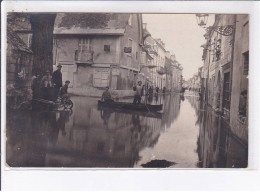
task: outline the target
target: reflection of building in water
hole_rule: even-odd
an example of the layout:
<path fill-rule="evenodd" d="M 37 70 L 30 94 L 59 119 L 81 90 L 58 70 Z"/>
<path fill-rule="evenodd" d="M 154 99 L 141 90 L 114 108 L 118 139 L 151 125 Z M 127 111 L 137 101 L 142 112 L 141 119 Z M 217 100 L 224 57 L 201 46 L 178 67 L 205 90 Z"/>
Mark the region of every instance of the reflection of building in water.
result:
<path fill-rule="evenodd" d="M 176 120 L 179 115 L 180 109 L 180 95 L 178 94 L 173 94 L 169 95 L 166 95 L 164 101 L 164 112 L 162 120 L 162 124 L 163 128 L 169 128 L 174 121 Z"/>
<path fill-rule="evenodd" d="M 195 110 L 198 115 L 199 107 L 199 98 L 194 96 L 186 96 L 185 99 L 187 99 L 190 103 L 191 105 Z"/>
<path fill-rule="evenodd" d="M 215 168 L 218 167 L 238 167 L 242 168 L 247 166 L 247 147 L 238 142 L 231 133 L 229 128 L 225 121 L 219 116 L 214 113 L 211 109 L 206 109 L 208 110 L 199 112 L 198 119 L 197 123 L 198 123 L 200 127 L 200 131 L 198 141 L 198 145 L 197 149 L 199 157 L 199 162 L 198 166 L 201 167 Z"/>
<path fill-rule="evenodd" d="M 132 167 L 137 160 L 139 151 L 145 147 L 152 146 L 156 143 L 160 135 L 161 119 L 141 116 L 137 113 L 130 114 L 114 112 L 111 110 L 98 110 L 96 106 L 96 99 L 91 99 L 84 102 L 86 103 L 75 103 L 83 98 L 74 98 L 75 105 L 73 114 L 69 122 L 66 127 L 67 136 L 59 136 L 56 147 L 52 148 L 52 152 L 48 152 L 47 157 L 47 166 L 58 161 L 64 166 L 74 166 L 97 167 Z"/>

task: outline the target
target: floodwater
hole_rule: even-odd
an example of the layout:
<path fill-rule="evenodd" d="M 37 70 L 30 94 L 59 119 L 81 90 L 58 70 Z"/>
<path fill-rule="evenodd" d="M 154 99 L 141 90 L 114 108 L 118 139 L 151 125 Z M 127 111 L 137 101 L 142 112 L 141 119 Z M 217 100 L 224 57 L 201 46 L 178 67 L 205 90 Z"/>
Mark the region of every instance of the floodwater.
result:
<path fill-rule="evenodd" d="M 232 136 L 228 127 L 220 116 L 216 115 L 208 108 L 202 108 L 204 103 L 200 103 L 198 97 L 188 96 L 183 97 L 177 94 L 170 95 L 162 95 L 151 97 L 146 101 L 152 104 L 158 104 L 163 103 L 165 109 L 159 114 L 108 109 L 99 109 L 97 105 L 97 99 L 88 97 L 77 97 L 75 96 L 71 98 L 74 104 L 72 111 L 51 111 L 34 112 L 36 111 L 10 112 L 7 113 L 7 124 L 6 161 L 9 166 L 14 167 L 93 167 L 104 168 L 108 167 L 115 168 L 161 168 L 165 167 L 172 168 L 243 168 L 247 166 L 247 145 L 245 145 Z M 130 99 L 124 99 L 124 101 L 133 101 Z"/>

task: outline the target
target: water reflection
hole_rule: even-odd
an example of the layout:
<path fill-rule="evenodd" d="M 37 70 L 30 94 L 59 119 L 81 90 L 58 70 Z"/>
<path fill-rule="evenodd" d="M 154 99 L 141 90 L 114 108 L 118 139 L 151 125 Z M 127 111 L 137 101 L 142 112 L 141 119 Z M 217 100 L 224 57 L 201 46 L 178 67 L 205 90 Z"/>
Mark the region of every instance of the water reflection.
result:
<path fill-rule="evenodd" d="M 204 112 L 197 98 L 191 97 L 186 97 L 177 94 L 173 95 L 160 95 L 148 96 L 143 100 L 152 104 L 157 104 L 164 103 L 164 108 L 163 113 L 148 113 L 131 111 L 107 109 L 99 109 L 97 106 L 97 99 L 85 97 L 72 97 L 74 103 L 73 112 L 62 111 L 58 112 L 7 112 L 7 143 L 6 148 L 8 166 L 17 167 L 176 167 L 242 167 L 246 165 L 246 149 L 241 149 L 234 139 L 232 139 L 221 120 L 208 110 Z M 133 101 L 130 99 L 123 99 L 126 101 Z"/>
<path fill-rule="evenodd" d="M 243 168 L 247 167 L 247 158 L 248 160 L 247 151 L 248 153 L 247 146 L 240 142 L 231 132 L 228 124 L 220 115 L 215 113 L 210 107 L 208 107 L 202 102 L 198 103 L 197 98 L 193 97 L 187 97 L 187 98 L 198 115 L 198 118 L 196 124 L 199 125 L 200 130 L 198 139 L 197 144 L 197 150 L 199 158 L 198 167 L 207 168 Z"/>
<path fill-rule="evenodd" d="M 152 146 L 157 143 L 163 126 L 167 123 L 173 122 L 176 115 L 173 115 L 179 112 L 168 108 L 164 111 L 168 112 L 167 117 L 160 114 L 149 114 L 134 112 L 120 112 L 109 109 L 103 109 L 99 110 L 97 107 L 97 99 L 93 98 L 79 97 L 73 97 L 74 104 L 73 113 L 64 111 L 60 112 L 31 112 L 15 113 L 13 112 L 8 114 L 7 129 L 7 162 L 10 166 L 33 167 L 57 167 L 61 166 L 66 167 L 132 167 L 139 159 L 139 153 L 143 148 Z M 164 97 L 168 104 L 172 97 L 167 97 L 157 96 L 157 100 L 150 97 L 150 103 L 162 102 Z"/>

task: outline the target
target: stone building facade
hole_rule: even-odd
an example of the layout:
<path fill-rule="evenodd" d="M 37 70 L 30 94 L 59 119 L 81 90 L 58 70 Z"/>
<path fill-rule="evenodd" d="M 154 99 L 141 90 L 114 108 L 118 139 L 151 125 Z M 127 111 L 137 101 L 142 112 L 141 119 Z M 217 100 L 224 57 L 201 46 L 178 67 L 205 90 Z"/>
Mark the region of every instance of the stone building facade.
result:
<path fill-rule="evenodd" d="M 68 27 L 60 27 L 59 24 L 65 14 L 58 14 L 56 19 L 54 33 L 55 37 L 54 48 L 54 65 L 63 64 L 62 72 L 63 74 L 63 80 L 71 80 L 71 92 L 78 94 L 92 95 L 100 96 L 104 87 L 109 86 L 112 90 L 125 91 L 132 90 L 134 84 L 136 84 L 140 70 L 140 61 L 142 50 L 142 22 L 142 18 L 140 14 L 113 14 L 106 23 L 105 27 L 95 26 L 85 28 L 83 27 L 76 27 L 72 25 Z"/>
<path fill-rule="evenodd" d="M 162 90 L 165 86 L 166 88 L 166 77 L 165 60 L 166 52 L 165 47 L 165 43 L 160 39 L 155 39 L 156 44 L 158 49 L 157 64 L 156 70 L 157 74 L 156 82 L 155 83 L 157 87 Z"/>
<path fill-rule="evenodd" d="M 165 58 L 166 80 L 165 86 L 166 86 L 167 91 L 174 92 L 180 92 L 182 87 L 182 67 L 176 59 L 175 55 L 171 55 L 170 52 L 167 52 Z"/>
<path fill-rule="evenodd" d="M 235 38 L 234 47 L 234 52 L 233 63 L 232 76 L 231 99 L 230 125 L 236 135 L 244 141 L 247 141 L 248 131 L 248 97 L 249 89 L 248 91 L 249 61 L 249 15 L 237 15 L 236 18 L 237 23 L 236 24 Z"/>
<path fill-rule="evenodd" d="M 203 98 L 215 111 L 221 113 L 228 124 L 230 124 L 232 133 L 237 136 L 243 141 L 247 142 L 248 131 L 247 122 L 248 111 L 247 106 L 248 79 L 249 59 L 249 49 L 248 45 L 249 41 L 249 29 L 248 24 L 249 22 L 248 15 L 223 14 L 219 15 L 215 15 L 215 22 L 212 28 L 205 34 L 206 42 L 204 46 L 204 51 L 203 56 L 204 64 L 202 72 L 202 85 L 205 90 Z M 220 26 L 232 26 L 233 30 L 232 34 L 226 36 L 222 35 L 216 30 Z"/>

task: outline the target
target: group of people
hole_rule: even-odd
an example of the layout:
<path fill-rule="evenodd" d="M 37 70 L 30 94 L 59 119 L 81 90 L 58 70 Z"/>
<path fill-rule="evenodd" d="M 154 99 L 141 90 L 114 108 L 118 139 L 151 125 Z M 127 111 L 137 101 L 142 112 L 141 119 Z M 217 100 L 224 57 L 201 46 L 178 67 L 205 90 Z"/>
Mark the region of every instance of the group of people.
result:
<path fill-rule="evenodd" d="M 153 86 L 150 86 L 149 88 L 142 84 L 142 81 L 138 81 L 137 85 L 133 87 L 133 89 L 135 92 L 133 103 L 134 104 L 140 104 L 141 102 L 142 97 L 144 94 L 151 95 L 153 94 Z M 108 85 L 102 95 L 101 100 L 108 103 L 115 102 L 113 101 Z M 156 87 L 155 90 L 156 94 L 160 93 L 159 92 L 159 87 Z M 164 88 L 163 90 L 165 93 L 166 89 L 166 88 Z"/>
<path fill-rule="evenodd" d="M 62 65 L 58 65 L 57 68 L 57 70 L 53 72 L 52 76 L 51 73 L 48 69 L 45 74 L 40 81 L 39 76 L 40 75 L 33 76 L 32 83 L 32 87 L 33 93 L 37 93 L 36 90 L 40 89 L 40 91 L 38 91 L 38 94 L 40 94 L 40 98 L 42 98 L 46 100 L 57 101 L 57 100 L 59 96 L 62 97 L 66 96 L 68 92 L 68 87 L 71 81 L 67 80 L 63 86 L 62 84 L 62 72 L 61 74 Z"/>

